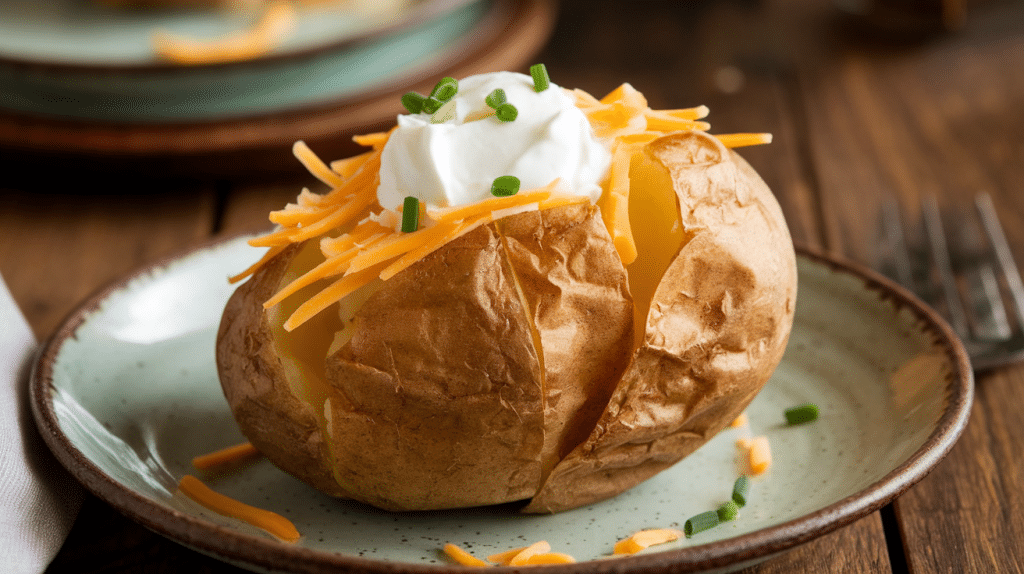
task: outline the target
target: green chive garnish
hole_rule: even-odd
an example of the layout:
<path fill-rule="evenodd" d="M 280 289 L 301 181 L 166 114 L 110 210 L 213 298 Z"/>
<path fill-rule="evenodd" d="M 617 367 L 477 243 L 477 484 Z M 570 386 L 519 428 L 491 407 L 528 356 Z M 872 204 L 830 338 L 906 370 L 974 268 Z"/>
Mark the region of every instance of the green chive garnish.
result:
<path fill-rule="evenodd" d="M 718 511 L 712 510 L 697 515 L 687 519 L 684 525 L 684 533 L 687 538 L 691 537 L 695 534 L 711 528 L 718 525 L 720 522 Z"/>
<path fill-rule="evenodd" d="M 732 494 L 732 499 L 740 508 L 746 505 L 750 486 L 748 477 L 746 475 L 742 475 L 735 481 Z"/>
<path fill-rule="evenodd" d="M 520 185 L 520 181 L 517 177 L 509 175 L 497 177 L 492 184 L 491 191 L 492 195 L 499 197 L 503 197 L 515 195 L 519 191 Z"/>
<path fill-rule="evenodd" d="M 419 201 L 416 197 L 408 196 L 404 199 L 403 208 L 401 231 L 407 233 L 415 232 L 418 228 L 419 216 Z"/>
<path fill-rule="evenodd" d="M 717 513 L 720 522 L 724 522 L 733 520 L 738 516 L 739 510 L 739 505 L 734 501 L 730 500 L 719 507 Z"/>
<path fill-rule="evenodd" d="M 420 94 L 415 92 L 411 92 L 404 94 L 401 98 L 401 102 L 410 114 L 416 114 L 422 111 L 424 101 L 426 98 Z"/>
<path fill-rule="evenodd" d="M 512 103 L 504 103 L 497 107 L 495 115 L 503 122 L 510 122 L 515 120 L 518 115 L 518 110 Z"/>
<path fill-rule="evenodd" d="M 785 416 L 788 424 L 793 425 L 800 424 L 817 420 L 819 412 L 816 404 L 808 403 L 785 410 Z"/>
<path fill-rule="evenodd" d="M 421 111 L 425 113 L 433 114 L 445 103 L 432 96 L 426 98 L 423 102 Z"/>
<path fill-rule="evenodd" d="M 502 104 L 506 103 L 507 99 L 505 91 L 501 88 L 497 88 L 490 93 L 485 99 L 486 104 L 493 109 L 497 110 Z"/>
<path fill-rule="evenodd" d="M 536 92 L 541 92 L 545 90 L 549 87 L 550 79 L 546 67 L 543 63 L 538 63 L 530 67 L 530 73 L 534 82 L 534 88 Z"/>
<path fill-rule="evenodd" d="M 444 77 L 434 87 L 430 95 L 442 102 L 446 102 L 455 96 L 458 90 L 458 81 L 451 77 Z"/>

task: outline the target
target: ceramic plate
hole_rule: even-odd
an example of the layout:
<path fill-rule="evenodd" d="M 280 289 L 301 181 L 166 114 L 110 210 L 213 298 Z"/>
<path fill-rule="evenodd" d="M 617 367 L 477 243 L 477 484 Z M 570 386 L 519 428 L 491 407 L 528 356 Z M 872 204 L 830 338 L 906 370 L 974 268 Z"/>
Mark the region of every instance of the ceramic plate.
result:
<path fill-rule="evenodd" d="M 70 68 L 117 69 L 148 68 L 161 65 L 153 50 L 152 37 L 154 31 L 161 30 L 183 37 L 201 39 L 216 38 L 246 30 L 258 16 L 259 10 L 183 8 L 118 8 L 103 0 L 4 0 L 0 5 L 0 61 Z M 296 21 L 292 30 L 277 47 L 259 59 L 290 57 L 338 47 L 400 30 L 467 4 L 473 0 L 409 0 L 337 1 L 331 2 L 296 2 Z"/>
<path fill-rule="evenodd" d="M 429 73 L 445 69 L 498 31 L 490 29 L 488 22 L 500 22 L 509 10 L 508 0 L 459 0 L 454 8 L 435 14 L 424 14 L 401 27 L 337 49 L 310 50 L 303 58 L 264 58 L 259 61 L 217 66 L 155 66 L 107 70 L 84 66 L 22 66 L 0 60 L 0 110 L 43 117 L 122 124 L 175 124 L 249 117 L 328 104 L 339 106 L 358 96 L 416 82 Z M 7 4 L 0 1 L 0 55 L 12 50 L 19 38 L 8 38 L 4 29 L 6 19 L 2 10 Z M 113 43 L 129 52 L 132 42 Z M 318 17 L 313 22 L 333 22 L 338 18 Z M 88 54 L 90 42 L 82 42 L 81 54 Z M 49 2 L 31 2 L 34 6 L 50 8 Z M 84 0 L 76 0 L 75 5 L 86 6 Z"/>
<path fill-rule="evenodd" d="M 445 542 L 457 543 L 480 557 L 543 539 L 582 562 L 575 565 L 543 567 L 562 573 L 735 570 L 834 530 L 884 505 L 924 476 L 951 448 L 967 421 L 974 379 L 964 350 L 941 320 L 905 291 L 872 274 L 803 250 L 799 256 L 799 293 L 795 327 L 784 359 L 767 386 L 748 409 L 751 432 L 769 436 L 775 462 L 768 473 L 753 479 L 750 500 L 737 519 L 697 535 L 626 558 L 609 558 L 614 542 L 642 528 L 680 527 L 688 517 L 717 507 L 729 497 L 734 479 L 741 471 L 734 442 L 744 430 L 728 429 L 671 469 L 609 501 L 551 516 L 518 516 L 513 506 L 442 512 L 393 514 L 322 495 L 264 461 L 208 482 L 211 487 L 239 500 L 278 512 L 293 521 L 303 536 L 296 545 L 285 544 L 241 523 L 208 512 L 175 491 L 178 478 L 190 472 L 191 457 L 242 441 L 220 390 L 214 364 L 215 333 L 223 305 L 232 291 L 225 276 L 249 265 L 260 254 L 239 238 L 205 247 L 133 275 L 86 302 L 43 348 L 32 379 L 33 406 L 40 430 L 57 457 L 89 490 L 152 530 L 205 553 L 251 568 L 292 572 L 346 571 L 435 573 L 456 570 L 439 551 Z M 813 423 L 791 427 L 783 424 L 783 409 L 806 402 L 819 404 L 821 417 Z"/>

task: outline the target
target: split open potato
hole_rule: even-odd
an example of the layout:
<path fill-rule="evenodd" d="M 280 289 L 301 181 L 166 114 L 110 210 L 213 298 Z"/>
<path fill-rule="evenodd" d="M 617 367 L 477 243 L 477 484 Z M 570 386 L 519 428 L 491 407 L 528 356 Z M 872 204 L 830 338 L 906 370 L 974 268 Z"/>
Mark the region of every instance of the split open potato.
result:
<path fill-rule="evenodd" d="M 386 281 L 377 279 L 341 300 L 336 311 L 324 312 L 290 333 L 281 326 L 298 303 L 289 300 L 266 311 L 262 304 L 286 284 L 324 260 L 314 240 L 288 247 L 237 289 L 225 309 L 217 340 L 217 363 L 224 392 L 244 435 L 275 464 L 324 492 L 392 510 L 441 509 L 524 501 L 526 512 L 557 512 L 605 499 L 640 483 L 697 449 L 739 415 L 771 376 L 785 349 L 795 311 L 796 269 L 792 242 L 781 211 L 768 187 L 748 164 L 714 137 L 697 130 L 662 135 L 634 153 L 630 165 L 629 214 L 638 257 L 624 266 L 600 210 L 586 203 L 514 214 L 467 232 Z"/>

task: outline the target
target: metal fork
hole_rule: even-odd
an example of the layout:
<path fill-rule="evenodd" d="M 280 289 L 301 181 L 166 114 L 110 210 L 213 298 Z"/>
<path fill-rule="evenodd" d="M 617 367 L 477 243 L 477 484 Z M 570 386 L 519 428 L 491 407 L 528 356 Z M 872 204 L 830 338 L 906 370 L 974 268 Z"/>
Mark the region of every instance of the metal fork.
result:
<path fill-rule="evenodd" d="M 942 314 L 964 343 L 976 372 L 1024 360 L 1024 285 L 989 194 L 981 193 L 974 198 L 975 217 L 968 213 L 957 214 L 955 219 L 947 217 L 951 233 L 947 231 L 935 196 L 922 200 L 920 217 L 916 225 L 907 225 L 894 198 L 884 202 L 881 215 L 877 269 L 911 290 Z"/>

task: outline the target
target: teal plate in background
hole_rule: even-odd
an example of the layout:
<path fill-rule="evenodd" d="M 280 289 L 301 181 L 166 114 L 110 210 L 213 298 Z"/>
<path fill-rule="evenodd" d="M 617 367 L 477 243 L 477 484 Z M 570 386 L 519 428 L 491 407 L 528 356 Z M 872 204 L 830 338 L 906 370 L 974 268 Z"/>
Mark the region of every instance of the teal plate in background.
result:
<path fill-rule="evenodd" d="M 752 480 L 750 500 L 737 519 L 695 536 L 627 557 L 610 558 L 614 542 L 644 528 L 679 528 L 688 517 L 715 508 L 728 499 L 734 479 L 742 471 L 734 442 L 745 431 L 729 428 L 679 464 L 613 499 L 552 516 L 517 515 L 514 505 L 442 512 L 390 513 L 325 496 L 263 461 L 206 482 L 213 488 L 241 501 L 285 515 L 303 536 L 295 545 L 280 542 L 252 527 L 205 510 L 175 490 L 180 476 L 193 473 L 191 457 L 243 441 L 221 392 L 214 363 L 215 334 L 223 306 L 233 289 L 225 277 L 247 266 L 263 252 L 237 238 L 207 246 L 133 274 L 85 302 L 42 348 L 31 382 L 32 405 L 40 431 L 55 455 L 90 491 L 150 529 L 204 553 L 256 570 L 324 573 L 338 571 L 434 573 L 462 571 L 439 553 L 445 542 L 458 544 L 480 557 L 541 540 L 581 561 L 577 564 L 538 567 L 558 573 L 730 571 L 753 564 L 839 528 L 883 506 L 922 478 L 949 451 L 968 421 L 974 380 L 964 349 L 937 315 L 907 292 L 873 273 L 800 249 L 797 315 L 787 352 L 771 380 L 748 409 L 751 431 L 769 437 L 774 461 L 769 472 Z M 785 426 L 782 410 L 807 401 L 820 405 L 821 418 L 806 425 Z"/>
<path fill-rule="evenodd" d="M 103 0 L 4 0 L 0 5 L 0 62 L 45 65 L 64 68 L 121 70 L 153 68 L 159 66 L 178 67 L 158 61 L 152 47 L 152 34 L 159 29 L 183 37 L 201 39 L 215 38 L 247 29 L 259 14 L 259 10 L 205 9 L 201 7 L 169 8 L 119 8 L 105 5 Z M 389 33 L 441 16 L 475 0 L 338 0 L 309 3 L 296 1 L 296 24 L 278 46 L 258 59 L 270 59 L 308 54 Z"/>
<path fill-rule="evenodd" d="M 80 42 L 83 62 L 125 63 L 126 67 L 98 68 L 94 66 L 48 66 L 24 65 L 35 60 L 6 62 L 0 59 L 0 108 L 9 112 L 83 121 L 124 124 L 168 124 L 250 117 L 350 100 L 359 95 L 417 81 L 425 70 L 439 70 L 483 39 L 478 37 L 492 32 L 485 23 L 498 17 L 494 12 L 508 9 L 501 0 L 460 1 L 455 8 L 422 18 L 391 33 L 372 35 L 334 49 L 315 49 L 296 44 L 290 51 L 302 56 L 266 58 L 248 62 L 207 66 L 144 66 L 138 41 L 123 41 L 125 57 L 119 59 L 109 52 L 113 39 Z M 95 25 L 90 34 L 70 33 L 60 42 L 53 43 L 49 54 L 40 42 L 27 43 L 36 33 L 9 34 L 17 19 L 3 15 L 23 2 L 0 3 L 0 56 L 12 54 L 21 39 L 41 60 L 76 54 L 78 36 L 103 38 L 104 26 Z M 144 39 L 139 24 L 122 32 Z M 329 19 L 307 17 L 308 28 Z M 56 8 L 75 12 L 63 2 L 56 2 Z M 193 17 L 198 23 L 210 15 Z M 301 37 L 297 32 L 291 35 L 297 43 Z M 329 43 L 320 33 L 321 45 Z M 48 7 L 49 3 L 33 2 Z"/>

